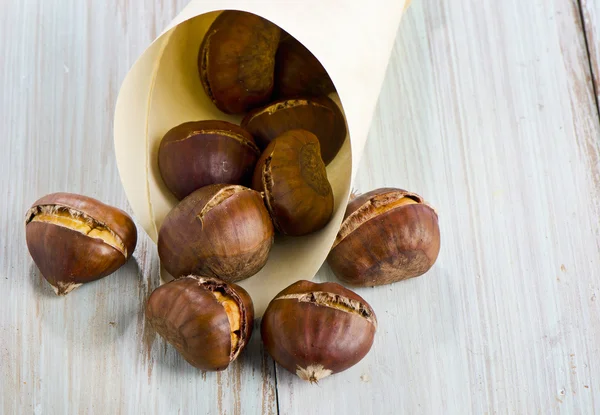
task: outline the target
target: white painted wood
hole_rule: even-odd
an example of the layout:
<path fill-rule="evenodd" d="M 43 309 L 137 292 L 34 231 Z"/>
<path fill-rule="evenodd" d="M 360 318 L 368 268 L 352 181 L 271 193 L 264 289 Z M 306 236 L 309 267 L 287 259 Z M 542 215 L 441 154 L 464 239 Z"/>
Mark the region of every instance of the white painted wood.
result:
<path fill-rule="evenodd" d="M 158 281 L 156 249 L 143 234 L 134 260 L 113 276 L 79 289 L 62 300 L 53 296 L 26 252 L 22 215 L 38 196 L 60 190 L 84 193 L 120 207 L 127 207 L 114 162 L 111 135 L 114 104 L 119 84 L 133 61 L 186 3 L 133 0 L 88 1 L 58 0 L 51 2 L 6 0 L 0 7 L 0 178 L 0 194 L 5 201 L 0 218 L 0 306 L 0 412 L 4 414 L 121 413 L 276 413 L 288 414 L 507 413 L 600 413 L 600 203 L 599 124 L 576 0 L 483 2 L 476 0 L 418 0 L 409 9 L 401 27 L 358 176 L 357 189 L 364 191 L 383 186 L 402 186 L 422 194 L 439 209 L 443 238 L 440 261 L 427 276 L 391 286 L 358 290 L 376 309 L 381 327 L 371 354 L 355 367 L 311 387 L 278 368 L 276 394 L 273 361 L 264 354 L 257 334 L 248 350 L 226 373 L 203 375 L 192 369 L 144 327 L 142 304 Z M 326 266 L 316 279 L 334 280 Z"/>
<path fill-rule="evenodd" d="M 186 2 L 102 1 L 61 1 L 2 2 L 0 9 L 0 115 L 0 194 L 5 203 L 0 218 L 0 291 L 6 296 L 0 302 L 0 414 L 169 414 L 231 414 L 276 412 L 274 368 L 272 360 L 264 355 L 257 335 L 245 353 L 225 373 L 204 375 L 187 364 L 164 342 L 155 338 L 144 325 L 143 308 L 146 298 L 159 281 L 156 248 L 143 234 L 133 260 L 114 275 L 81 288 L 64 298 L 56 298 L 28 256 L 24 235 L 24 212 L 39 197 L 55 190 L 83 193 L 120 207 L 128 207 L 118 176 L 112 143 L 112 116 L 120 82 L 137 57 Z"/>
<path fill-rule="evenodd" d="M 595 84 L 598 101 L 600 101 L 600 2 L 596 0 L 578 0 L 580 1 L 582 21 L 587 37 L 587 45 L 590 57 L 590 61 L 593 73 L 593 79 Z"/>
<path fill-rule="evenodd" d="M 401 186 L 422 194 L 439 210 L 443 246 L 437 266 L 425 277 L 391 286 L 357 290 L 376 308 L 381 328 L 372 352 L 354 368 L 314 387 L 299 383 L 282 369 L 277 372 L 280 411 L 286 414 L 305 414 L 308 406 L 317 413 L 397 414 L 534 413 L 600 413 L 600 267 L 599 236 L 600 166 L 598 162 L 600 131 L 589 75 L 589 67 L 576 9 L 570 1 L 539 1 L 421 0 L 413 2 L 402 23 L 356 185 L 360 192 L 383 186 Z M 331 279 L 325 269 L 320 279 Z"/>

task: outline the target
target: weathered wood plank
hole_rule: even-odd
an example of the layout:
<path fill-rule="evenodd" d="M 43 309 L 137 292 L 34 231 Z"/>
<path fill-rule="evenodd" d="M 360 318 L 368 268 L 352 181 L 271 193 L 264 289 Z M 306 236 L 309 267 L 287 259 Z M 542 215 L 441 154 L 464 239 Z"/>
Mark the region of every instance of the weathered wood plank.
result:
<path fill-rule="evenodd" d="M 593 0 L 578 0 L 582 18 L 582 24 L 586 34 L 587 42 L 587 47 L 589 52 L 593 78 L 598 101 L 600 101 L 600 2 Z"/>
<path fill-rule="evenodd" d="M 134 60 L 187 2 L 135 1 L 86 2 L 62 0 L 53 2 L 4 2 L 0 11 L 0 53 L 2 57 L 0 115 L 2 150 L 0 154 L 0 192 L 6 204 L 0 215 L 0 289 L 5 295 L 0 305 L 0 410 L 3 414 L 44 413 L 111 413 L 201 413 L 206 414 L 277 413 L 273 363 L 263 352 L 259 337 L 255 337 L 247 352 L 223 374 L 203 374 L 193 369 L 145 327 L 142 308 L 149 293 L 159 283 L 156 247 L 143 234 L 134 259 L 115 275 L 84 287 L 64 298 L 56 298 L 33 264 L 27 252 L 24 236 L 24 212 L 42 194 L 60 190 L 86 194 L 121 207 L 128 207 L 117 172 L 112 145 L 112 116 L 120 83 Z"/>
<path fill-rule="evenodd" d="M 277 370 L 280 413 L 339 413 L 600 412 L 600 338 L 599 225 L 600 203 L 599 126 L 576 1 L 528 2 L 509 0 L 502 2 L 419 0 L 406 12 L 356 184 L 361 191 L 385 185 L 406 187 L 422 194 L 439 209 L 444 242 L 439 262 L 428 276 L 388 287 L 358 290 L 377 310 L 381 328 L 372 353 L 356 367 L 314 386 L 306 385 L 282 370 Z M 54 298 L 24 248 L 23 213 L 38 196 L 60 190 L 85 193 L 120 207 L 128 206 L 115 167 L 112 146 L 112 114 L 119 84 L 136 57 L 185 4 L 186 0 L 85 2 L 59 1 L 5 2 L 0 11 L 0 54 L 2 58 L 0 112 L 0 195 L 9 198 L 0 216 L 0 289 L 7 297 L 0 304 L 0 403 L 1 413 L 275 413 L 277 409 L 273 365 L 255 336 L 246 354 L 225 373 L 201 375 L 185 364 L 172 349 L 145 328 L 141 305 L 158 282 L 156 249 L 143 234 L 134 260 L 113 276 L 83 288 L 64 299 Z M 598 50 L 598 36 L 590 37 L 588 19 L 598 22 L 596 2 L 581 0 L 589 38 Z M 335 280 L 325 266 L 316 279 Z"/>
<path fill-rule="evenodd" d="M 387 287 L 357 290 L 376 308 L 381 328 L 372 352 L 356 367 L 314 386 L 300 383 L 291 375 L 278 368 L 279 403 L 282 414 L 327 413 L 378 414 L 417 413 L 586 413 L 599 412 L 600 302 L 599 202 L 600 190 L 598 155 L 600 134 L 584 41 L 578 22 L 577 8 L 569 1 L 536 2 L 509 0 L 499 2 L 422 0 L 414 2 L 403 20 L 356 186 L 360 192 L 383 186 L 401 186 L 423 194 L 439 211 L 442 230 L 442 250 L 438 264 L 428 276 Z M 331 279 L 325 268 L 320 279 Z"/>

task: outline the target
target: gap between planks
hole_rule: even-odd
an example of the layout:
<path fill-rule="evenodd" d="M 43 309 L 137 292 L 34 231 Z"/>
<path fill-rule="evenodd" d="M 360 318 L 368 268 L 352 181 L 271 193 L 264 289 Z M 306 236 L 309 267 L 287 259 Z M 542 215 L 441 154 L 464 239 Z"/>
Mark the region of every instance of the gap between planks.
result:
<path fill-rule="evenodd" d="M 597 59 L 600 60 L 600 56 L 596 56 L 597 51 L 595 45 L 592 51 L 592 46 L 596 44 L 595 41 L 600 44 L 600 36 L 595 40 L 594 23 L 600 23 L 592 21 L 592 18 L 586 19 L 586 17 L 590 14 L 587 12 L 588 0 L 576 0 L 579 13 L 580 23 L 584 39 L 588 60 L 591 83 L 596 105 L 596 112 L 600 121 L 600 103 L 599 90 L 600 77 Z M 589 5 L 590 9 L 595 6 Z"/>

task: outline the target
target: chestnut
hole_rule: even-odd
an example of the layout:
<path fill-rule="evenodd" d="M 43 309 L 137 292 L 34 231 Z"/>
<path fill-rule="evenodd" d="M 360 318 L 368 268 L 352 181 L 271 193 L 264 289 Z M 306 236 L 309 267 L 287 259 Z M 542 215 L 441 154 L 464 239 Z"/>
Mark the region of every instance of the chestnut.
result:
<path fill-rule="evenodd" d="M 262 154 L 257 164 L 253 178 L 253 188 L 264 193 L 265 202 L 277 230 L 283 234 L 295 236 L 305 235 L 323 228 L 330 221 L 333 211 L 333 192 L 327 177 L 325 166 L 320 155 L 319 141 L 315 135 L 305 130 L 292 130 L 284 133 L 272 141 Z"/>
<path fill-rule="evenodd" d="M 324 162 L 328 164 L 335 158 L 346 138 L 347 132 L 344 116 L 334 101 L 326 97 L 318 98 L 305 98 L 282 100 L 274 102 L 262 108 L 253 110 L 242 121 L 242 126 L 254 136 L 259 147 L 264 149 L 271 141 L 286 131 L 296 129 L 304 129 L 316 135 L 320 143 L 321 155 Z"/>
<path fill-rule="evenodd" d="M 175 277 L 194 274 L 220 278 L 228 282 L 234 282 L 250 277 L 259 271 L 266 263 L 274 238 L 274 228 L 260 193 L 238 185 L 217 184 L 201 188 L 189 195 L 173 208 L 166 217 L 160 229 L 158 239 L 158 251 L 160 259 L 166 270 Z"/>
<path fill-rule="evenodd" d="M 395 188 L 381 188 L 359 196 L 352 200 L 347 207 L 344 220 L 335 240 L 327 260 L 334 273 L 341 281 L 356 286 L 374 286 L 388 284 L 422 275 L 430 269 L 437 259 L 440 248 L 440 233 L 437 213 L 419 195 Z"/>
<path fill-rule="evenodd" d="M 336 283 L 315 283 L 308 281 L 298 281 L 279 293 L 269 304 L 262 319 L 261 334 L 266 349 L 276 362 L 302 379 L 314 383 L 330 375 L 346 370 L 360 361 L 369 351 L 372 345 L 377 326 L 376 316 L 370 305 L 362 298 L 353 292 Z"/>
<path fill-rule="evenodd" d="M 167 188 L 180 200 L 199 188 L 209 185 L 219 183 L 249 185 L 251 181 L 254 168 L 260 153 L 251 134 L 241 127 L 225 121 L 209 120 L 205 121 L 189 122 L 180 125 L 170 130 L 161 141 L 158 153 L 158 164 L 160 173 Z"/>
<path fill-rule="evenodd" d="M 287 36 L 280 41 L 275 60 L 275 75 L 274 96 L 280 99 L 302 96 L 325 96 L 335 91 L 333 83 L 326 71 L 319 61 L 308 49 L 292 36 Z"/>
<path fill-rule="evenodd" d="M 254 316 L 253 303 L 248 293 L 242 288 L 234 284 L 228 284 L 218 279 L 190 275 L 172 281 L 161 286 L 152 292 L 147 303 L 145 313 L 147 320 L 157 333 L 175 347 L 188 363 L 201 370 L 216 371 L 224 370 L 235 359 L 248 343 L 252 333 Z"/>
<path fill-rule="evenodd" d="M 269 100 L 273 91 L 275 56 L 280 38 L 280 28 L 268 21 L 251 13 L 229 10 L 221 13 L 211 25 L 201 45 L 198 58 L 198 68 L 202 84 L 206 93 L 220 110 L 229 114 L 238 114 L 263 104 Z"/>
<path fill-rule="evenodd" d="M 68 193 L 53 193 L 45 196 L 35 202 L 26 214 L 26 240 L 29 251 L 40 272 L 53 288 L 57 295 L 65 295 L 85 283 L 102 278 L 116 271 L 131 257 L 137 242 L 137 232 L 135 224 L 129 215 L 121 210 L 89 197 Z"/>

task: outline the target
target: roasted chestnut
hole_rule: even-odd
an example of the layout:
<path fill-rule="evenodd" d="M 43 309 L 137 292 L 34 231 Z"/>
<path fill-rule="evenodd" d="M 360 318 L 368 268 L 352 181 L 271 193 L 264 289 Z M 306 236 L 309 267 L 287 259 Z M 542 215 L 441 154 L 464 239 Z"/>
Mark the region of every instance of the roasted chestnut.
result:
<path fill-rule="evenodd" d="M 328 262 L 335 275 L 341 280 L 354 286 L 371 286 L 382 285 L 422 275 L 430 269 L 437 259 L 440 248 L 440 233 L 437 213 L 418 195 L 401 189 L 381 188 L 357 197 L 350 202 L 345 213 L 345 217 L 328 258 Z"/>
<path fill-rule="evenodd" d="M 317 58 L 305 47 L 297 40 L 290 35 L 281 40 L 277 51 L 275 63 L 275 79 L 274 94 L 278 99 L 292 98 L 300 96 L 325 96 L 335 91 L 335 88 L 329 76 Z"/>
<path fill-rule="evenodd" d="M 234 282 L 250 277 L 259 271 L 265 264 L 274 239 L 273 225 L 260 193 L 242 186 L 218 184 L 201 188 L 185 198 L 168 213 L 160 229 L 158 240 L 158 252 L 162 263 L 167 271 L 175 277 L 193 274 L 220 278 L 228 282 Z"/>
<path fill-rule="evenodd" d="M 276 101 L 264 107 L 250 112 L 242 121 L 242 126 L 254 136 L 259 147 L 264 149 L 271 141 L 288 130 L 299 129 L 304 129 L 316 135 L 320 143 L 321 155 L 326 165 L 335 158 L 346 138 L 347 133 L 344 117 L 336 104 L 330 99 L 326 97 L 319 98 L 305 98 Z"/>
<path fill-rule="evenodd" d="M 208 120 L 184 123 L 170 130 L 161 141 L 158 154 L 158 166 L 164 182 L 169 190 L 180 200 L 201 187 L 213 184 L 233 184 L 250 185 L 254 168 L 260 153 L 251 134 L 241 127 L 225 121 Z"/>
<path fill-rule="evenodd" d="M 292 130 L 286 132 L 275 139 L 268 145 L 258 161 L 253 178 L 253 188 L 264 193 L 265 201 L 277 231 L 287 235 L 298 236 L 307 234 L 323 228 L 329 221 L 333 212 L 333 192 L 327 177 L 325 166 L 321 158 L 318 138 L 313 134 L 304 130 Z"/>
<path fill-rule="evenodd" d="M 199 369 L 214 371 L 224 370 L 239 354 L 247 344 L 252 334 L 254 315 L 253 303 L 247 292 L 242 288 L 234 284 L 228 284 L 218 279 L 190 275 L 172 281 L 157 288 L 149 297 L 146 307 L 146 318 L 156 332 L 174 346 L 187 362 Z"/>
<path fill-rule="evenodd" d="M 259 16 L 245 12 L 228 10 L 221 13 L 211 25 L 201 45 L 198 60 L 198 67 L 202 84 L 206 93 L 221 111 L 231 114 L 243 113 L 250 109 L 265 104 L 270 98 L 273 90 L 274 76 L 275 56 L 280 38 L 280 28 Z"/>
<path fill-rule="evenodd" d="M 372 345 L 377 326 L 377 319 L 371 306 L 360 296 L 336 283 L 325 283 L 319 284 L 308 281 L 300 281 L 293 284 L 278 294 L 269 304 L 262 319 L 261 334 L 266 349 L 276 362 L 302 379 L 312 383 L 317 382 L 327 376 L 346 370 L 360 361 L 369 351 Z"/>
<path fill-rule="evenodd" d="M 58 295 L 65 295 L 85 283 L 99 279 L 117 271 L 131 256 L 137 243 L 137 232 L 135 224 L 128 214 L 117 208 L 105 204 L 95 199 L 81 195 L 66 193 L 54 193 L 43 197 L 34 203 L 26 214 L 26 239 L 29 251 L 40 272 L 50 284 Z"/>

